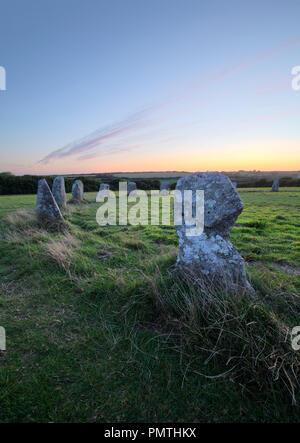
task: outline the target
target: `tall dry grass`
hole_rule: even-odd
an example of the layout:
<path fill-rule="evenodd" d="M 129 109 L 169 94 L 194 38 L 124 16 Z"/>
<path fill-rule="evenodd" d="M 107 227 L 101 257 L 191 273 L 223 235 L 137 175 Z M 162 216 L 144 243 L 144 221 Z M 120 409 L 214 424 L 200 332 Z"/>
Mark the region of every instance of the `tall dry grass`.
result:
<path fill-rule="evenodd" d="M 205 364 L 212 363 L 217 368 L 225 369 L 217 374 L 201 373 L 194 367 L 193 371 L 201 376 L 209 378 L 229 377 L 244 388 L 249 390 L 253 388 L 268 392 L 273 396 L 277 387 L 289 394 L 294 406 L 299 392 L 300 368 L 300 354 L 292 349 L 291 342 L 291 328 L 287 321 L 283 320 L 276 311 L 276 307 L 272 305 L 272 300 L 268 304 L 258 295 L 254 297 L 244 292 L 231 293 L 221 292 L 212 286 L 208 288 L 205 281 L 202 287 L 199 281 L 196 287 L 186 275 L 177 276 L 173 271 L 166 279 L 157 268 L 156 276 L 149 278 L 153 289 L 152 293 L 159 315 L 159 320 L 163 321 L 167 318 L 170 325 L 178 329 L 180 337 L 180 352 L 187 353 L 192 357 L 196 354 L 205 355 Z"/>
<path fill-rule="evenodd" d="M 73 236 L 70 232 L 66 232 L 63 236 L 61 236 L 57 239 L 53 238 L 49 238 L 49 241 L 45 245 L 45 251 L 46 255 L 56 262 L 60 267 L 69 272 L 73 256 L 76 248 L 78 248 L 81 242 Z"/>
<path fill-rule="evenodd" d="M 62 225 L 58 225 L 52 222 L 42 223 L 36 219 L 34 210 L 19 210 L 6 216 L 4 220 L 5 225 L 4 240 L 10 243 L 22 245 L 43 242 L 43 254 L 55 261 L 58 265 L 68 272 L 70 268 L 72 258 L 75 250 L 80 245 L 80 241 L 74 237 L 68 229 L 70 227 L 66 224 Z"/>
<path fill-rule="evenodd" d="M 3 236 L 4 241 L 14 244 L 23 244 L 29 241 L 37 242 L 42 241 L 46 239 L 48 235 L 46 230 L 38 224 L 35 214 L 33 210 L 26 209 L 22 209 L 11 213 L 4 217 L 3 222 L 4 231 Z"/>

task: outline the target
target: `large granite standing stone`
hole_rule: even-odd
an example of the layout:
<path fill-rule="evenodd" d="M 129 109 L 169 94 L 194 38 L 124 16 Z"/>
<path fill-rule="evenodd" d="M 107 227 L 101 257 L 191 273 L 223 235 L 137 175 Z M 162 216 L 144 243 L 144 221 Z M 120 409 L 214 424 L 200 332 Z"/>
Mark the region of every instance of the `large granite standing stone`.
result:
<path fill-rule="evenodd" d="M 36 213 L 39 220 L 52 221 L 58 220 L 59 221 L 64 219 L 59 208 L 47 183 L 45 179 L 41 179 L 38 183 L 38 187 L 36 209 Z"/>
<path fill-rule="evenodd" d="M 72 187 L 72 200 L 78 202 L 83 201 L 84 197 L 84 188 L 83 184 L 81 180 L 75 180 L 75 181 Z"/>
<path fill-rule="evenodd" d="M 187 236 L 187 226 L 182 217 L 182 224 L 175 227 L 179 238 L 179 251 L 177 261 L 177 269 L 189 275 L 196 284 L 233 291 L 245 289 L 253 294 L 253 289 L 247 280 L 243 259 L 230 241 L 230 232 L 236 220 L 243 209 L 243 204 L 237 192 L 229 178 L 222 174 L 216 173 L 196 173 L 180 178 L 175 189 L 181 193 L 183 199 L 183 190 L 193 190 L 193 210 L 194 210 L 196 190 L 204 190 L 204 229 L 202 234 L 195 236 Z"/>
<path fill-rule="evenodd" d="M 66 207 L 66 199 L 65 182 L 63 176 L 59 176 L 54 179 L 52 189 L 52 193 L 60 209 L 65 209 Z"/>
<path fill-rule="evenodd" d="M 278 180 L 274 180 L 272 186 L 272 192 L 278 192 L 279 190 L 279 182 Z"/>
<path fill-rule="evenodd" d="M 127 190 L 128 194 L 128 196 L 131 192 L 136 193 L 137 189 L 137 186 L 135 182 L 129 182 L 127 186 Z"/>

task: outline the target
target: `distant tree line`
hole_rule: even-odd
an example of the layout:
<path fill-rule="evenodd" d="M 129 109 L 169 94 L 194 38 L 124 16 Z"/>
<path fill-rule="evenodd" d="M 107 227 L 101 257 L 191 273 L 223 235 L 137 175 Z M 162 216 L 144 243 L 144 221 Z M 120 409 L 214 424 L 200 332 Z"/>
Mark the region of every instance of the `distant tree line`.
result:
<path fill-rule="evenodd" d="M 0 195 L 25 194 L 35 194 L 37 191 L 38 181 L 45 177 L 39 176 L 28 175 L 20 176 L 16 176 L 12 174 L 8 173 L 0 173 Z M 85 177 L 81 177 L 71 178 L 66 177 L 65 180 L 66 192 L 71 192 L 72 186 L 76 178 L 77 178 L 83 181 L 86 192 L 97 191 L 99 188 L 99 184 L 94 179 Z M 52 185 L 55 176 L 46 176 L 46 180 L 51 189 Z"/>
<path fill-rule="evenodd" d="M 263 178 L 259 179 L 247 180 L 239 182 L 239 180 L 236 180 L 238 188 L 248 188 L 271 187 L 273 183 L 273 179 L 266 178 Z M 279 183 L 281 187 L 299 187 L 300 185 L 300 179 L 298 179 L 290 177 L 283 177 L 279 179 Z"/>
<path fill-rule="evenodd" d="M 36 194 L 39 179 L 44 178 L 41 176 L 26 175 L 22 176 L 16 176 L 8 172 L 2 172 L 0 175 L 0 195 L 25 194 Z M 100 183 L 105 183 L 109 184 L 111 190 L 116 191 L 119 189 L 119 182 L 126 181 L 123 179 L 116 178 L 111 175 L 107 175 L 100 178 L 88 176 L 65 177 L 66 192 L 71 193 L 73 183 L 76 179 L 80 179 L 83 183 L 85 192 L 97 192 L 99 189 Z M 241 180 L 232 178 L 233 181 L 236 181 L 239 188 L 264 187 L 272 187 L 273 180 L 268 178 Z M 143 178 L 144 179 L 135 179 L 138 188 L 143 190 L 160 189 L 160 180 Z M 279 181 L 281 187 L 300 187 L 300 179 L 296 179 L 291 177 L 282 177 Z M 46 179 L 51 189 L 55 176 L 47 176 Z M 175 189 L 176 185 L 176 182 L 170 185 L 170 189 Z"/>
<path fill-rule="evenodd" d="M 0 195 L 27 194 L 35 194 L 37 191 L 38 181 L 44 176 L 23 175 L 25 176 L 16 176 L 9 172 L 2 172 L 0 175 Z M 119 181 L 125 181 L 112 177 L 114 176 L 106 176 L 105 180 L 92 177 L 88 176 L 80 176 L 76 177 L 65 177 L 65 185 L 67 194 L 71 192 L 73 183 L 76 179 L 80 179 L 84 183 L 84 192 L 98 192 L 100 184 L 104 182 L 110 185 L 110 190 L 117 191 L 119 188 Z M 153 189 L 160 189 L 160 180 L 144 179 L 135 180 L 138 189 L 148 190 Z M 47 176 L 46 179 L 48 184 L 52 189 L 52 184 L 55 176 Z"/>
<path fill-rule="evenodd" d="M 272 179 L 265 178 L 257 179 L 240 180 L 237 178 L 231 178 L 233 182 L 236 182 L 238 188 L 271 188 L 273 183 Z M 283 177 L 279 179 L 279 183 L 281 187 L 300 187 L 300 179 L 296 179 L 291 177 Z M 170 185 L 170 189 L 173 190 L 176 188 L 177 183 L 173 183 Z"/>

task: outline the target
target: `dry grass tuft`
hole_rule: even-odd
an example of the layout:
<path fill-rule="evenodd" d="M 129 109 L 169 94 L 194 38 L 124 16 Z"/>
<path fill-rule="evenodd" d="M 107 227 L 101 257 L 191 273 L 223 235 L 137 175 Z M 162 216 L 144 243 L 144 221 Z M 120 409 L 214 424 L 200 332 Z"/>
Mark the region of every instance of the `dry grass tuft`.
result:
<path fill-rule="evenodd" d="M 97 255 L 100 260 L 107 260 L 113 256 L 113 252 L 111 250 L 107 249 L 100 249 L 97 251 Z"/>
<path fill-rule="evenodd" d="M 74 205 L 88 204 L 89 202 L 89 201 L 85 199 L 81 200 L 76 199 L 72 198 L 67 202 L 68 206 L 69 204 Z"/>
<path fill-rule="evenodd" d="M 21 242 L 21 237 L 34 238 L 36 233 L 55 232 L 64 232 L 70 229 L 70 225 L 65 221 L 60 220 L 56 221 L 42 220 L 37 220 L 35 212 L 33 209 L 22 209 L 9 214 L 4 218 L 4 223 L 6 228 L 7 234 L 10 234 L 10 238 L 14 241 Z"/>
<path fill-rule="evenodd" d="M 50 233 L 62 233 L 68 231 L 70 228 L 70 224 L 68 223 L 64 220 L 55 220 L 41 219 L 37 221 L 38 226 L 43 229 Z"/>
<path fill-rule="evenodd" d="M 5 223 L 10 227 L 18 228 L 18 229 L 25 226 L 29 224 L 34 224 L 35 220 L 35 215 L 33 210 L 23 209 L 10 213 L 5 217 L 4 218 L 4 223 Z"/>
<path fill-rule="evenodd" d="M 217 375 L 199 373 L 196 368 L 192 372 L 211 379 L 230 375 L 231 379 L 246 389 L 250 389 L 254 386 L 262 391 L 274 392 L 277 386 L 283 387 L 285 392 L 289 393 L 294 405 L 299 390 L 300 370 L 300 355 L 291 348 L 291 327 L 276 313 L 276 308 L 269 304 L 265 304 L 261 298 L 250 296 L 245 293 L 226 293 L 215 290 L 212 286 L 209 290 L 205 281 L 202 290 L 198 281 L 198 286 L 191 285 L 189 278 L 184 276 L 178 277 L 171 272 L 168 279 L 162 277 L 158 268 L 156 276 L 151 279 L 154 299 L 158 312 L 163 314 L 164 318 L 168 317 L 168 322 L 178 328 L 181 337 L 180 352 L 192 355 L 199 354 L 206 355 L 206 363 L 215 363 L 217 367 L 224 366 L 224 371 Z"/>
<path fill-rule="evenodd" d="M 44 241 L 48 236 L 47 231 L 38 225 L 35 215 L 34 210 L 18 210 L 18 211 L 11 213 L 4 218 L 5 229 L 4 236 L 4 241 L 14 244 L 23 244 L 29 241 L 32 242 L 37 242 Z"/>
<path fill-rule="evenodd" d="M 29 228 L 24 231 L 20 232 L 21 231 L 8 231 L 5 235 L 5 241 L 6 241 L 13 244 L 24 244 L 24 242 L 30 241 L 34 243 L 39 243 L 37 242 L 45 241 L 48 237 L 48 232 L 43 229 L 39 229 Z"/>
<path fill-rule="evenodd" d="M 145 250 L 146 248 L 145 244 L 140 240 L 138 239 L 130 239 L 123 241 L 124 246 L 127 248 L 135 250 Z"/>
<path fill-rule="evenodd" d="M 57 263 L 65 270 L 69 271 L 73 255 L 74 255 L 75 249 L 79 247 L 80 242 L 75 238 L 68 231 L 64 235 L 57 240 L 52 238 L 45 246 L 45 251 L 48 257 L 49 257 Z"/>

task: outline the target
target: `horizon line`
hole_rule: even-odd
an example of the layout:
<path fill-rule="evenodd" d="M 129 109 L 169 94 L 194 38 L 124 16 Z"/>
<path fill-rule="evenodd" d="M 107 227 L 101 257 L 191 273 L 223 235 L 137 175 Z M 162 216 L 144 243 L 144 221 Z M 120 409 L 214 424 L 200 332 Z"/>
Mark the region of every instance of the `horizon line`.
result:
<path fill-rule="evenodd" d="M 103 175 L 126 174 L 160 174 L 160 173 L 164 174 L 168 173 L 179 174 L 210 173 L 223 173 L 227 174 L 234 173 L 300 173 L 300 170 L 254 170 L 256 169 L 246 170 L 242 169 L 240 170 L 215 170 L 181 171 L 177 171 L 173 170 L 169 171 L 166 170 L 162 171 L 120 171 L 100 172 L 78 173 L 57 173 L 37 174 L 31 173 L 33 174 L 15 174 L 9 171 L 0 172 L 0 174 L 3 173 L 8 172 L 16 176 L 24 176 L 28 175 L 33 176 L 51 176 L 55 175 L 60 176 L 84 176 L 99 175 L 99 174 Z"/>

